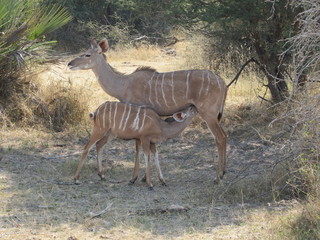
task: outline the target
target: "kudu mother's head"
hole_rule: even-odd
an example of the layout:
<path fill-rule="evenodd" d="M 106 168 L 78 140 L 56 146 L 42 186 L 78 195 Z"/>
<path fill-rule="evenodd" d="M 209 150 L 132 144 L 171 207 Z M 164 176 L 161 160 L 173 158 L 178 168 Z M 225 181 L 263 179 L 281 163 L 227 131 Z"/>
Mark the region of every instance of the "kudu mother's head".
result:
<path fill-rule="evenodd" d="M 107 51 L 108 49 L 108 43 L 106 39 L 101 40 L 98 44 L 95 39 L 91 40 L 91 48 L 88 50 L 83 54 L 69 62 L 68 65 L 69 69 L 73 70 L 86 69 L 92 69 L 98 61 L 101 61 L 101 59 L 105 59 L 105 57 L 103 53 Z"/>

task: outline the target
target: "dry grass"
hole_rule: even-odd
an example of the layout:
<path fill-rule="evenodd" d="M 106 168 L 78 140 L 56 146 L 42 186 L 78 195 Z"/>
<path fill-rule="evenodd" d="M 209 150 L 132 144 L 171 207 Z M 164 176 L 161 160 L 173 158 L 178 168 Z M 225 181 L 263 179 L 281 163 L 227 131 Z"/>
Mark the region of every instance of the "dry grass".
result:
<path fill-rule="evenodd" d="M 308 215 L 309 210 L 316 213 L 315 208 L 306 209 L 292 200 L 284 200 L 290 196 L 283 187 L 288 179 L 284 177 L 286 165 L 281 163 L 282 158 L 277 141 L 287 133 L 280 132 L 277 123 L 272 129 L 268 125 L 278 113 L 256 99 L 258 85 L 253 77 L 239 79 L 238 85 L 230 87 L 223 124 L 228 133 L 228 171 L 222 185 L 217 186 L 213 185 L 214 171 L 212 159 L 217 159 L 212 136 L 201 120 L 199 119 L 179 137 L 159 145 L 161 163 L 168 186 L 164 187 L 158 183 L 154 169 L 152 174 L 155 185 L 155 191 L 148 191 L 145 183 L 138 182 L 133 186 L 126 185 L 132 174 L 134 151 L 134 142 L 116 140 L 109 144 L 106 151 L 107 181 L 101 183 L 96 173 L 95 152 L 90 153 L 81 175 L 82 184 L 78 186 L 72 184 L 72 177 L 77 166 L 80 153 L 91 131 L 91 124 L 87 117 L 87 113 L 94 110 L 103 101 L 112 99 L 101 90 L 92 71 L 68 71 L 65 63 L 51 66 L 37 77 L 37 97 L 46 104 L 60 97 L 69 97 L 74 105 L 61 106 L 61 112 L 72 111 L 74 106 L 78 106 L 74 119 L 78 119 L 79 125 L 65 125 L 64 131 L 59 133 L 43 128 L 1 128 L 0 167 L 0 239 L 150 239 L 292 239 L 297 236 L 296 232 L 304 230 L 298 223 L 300 216 L 307 216 L 313 222 L 317 221 L 317 215 Z M 186 43 L 179 43 L 176 48 L 177 56 L 167 56 L 158 49 L 115 49 L 107 55 L 112 66 L 127 74 L 140 65 L 148 65 L 162 71 L 169 71 L 183 68 L 184 52 L 188 49 Z M 108 211 L 100 216 L 92 218 L 92 213 L 98 213 L 113 203 Z M 143 175 L 142 168 L 139 176 Z"/>

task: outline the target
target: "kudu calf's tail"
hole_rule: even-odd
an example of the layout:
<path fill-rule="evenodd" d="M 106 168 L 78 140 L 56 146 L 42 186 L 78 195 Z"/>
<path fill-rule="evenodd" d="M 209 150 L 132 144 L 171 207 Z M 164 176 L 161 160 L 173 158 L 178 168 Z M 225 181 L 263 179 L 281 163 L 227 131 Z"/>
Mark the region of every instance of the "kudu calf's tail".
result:
<path fill-rule="evenodd" d="M 89 112 L 89 116 L 91 120 L 94 120 L 95 116 L 95 112 L 91 112 L 90 114 Z"/>

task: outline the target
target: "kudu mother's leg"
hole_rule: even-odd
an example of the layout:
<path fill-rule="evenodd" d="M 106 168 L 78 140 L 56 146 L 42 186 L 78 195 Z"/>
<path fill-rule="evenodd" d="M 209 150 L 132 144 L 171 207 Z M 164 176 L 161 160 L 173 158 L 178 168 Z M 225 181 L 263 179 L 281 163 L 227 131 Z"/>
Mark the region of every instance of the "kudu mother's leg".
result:
<path fill-rule="evenodd" d="M 100 175 L 101 180 L 105 180 L 105 176 L 104 171 L 102 165 L 102 158 L 101 158 L 103 147 L 108 143 L 115 137 L 109 132 L 110 133 L 108 133 L 96 143 L 97 158 L 98 172 L 99 177 Z"/>
<path fill-rule="evenodd" d="M 215 183 L 219 183 L 225 173 L 226 169 L 226 146 L 227 136 L 225 132 L 220 125 L 217 116 L 219 115 L 217 114 L 210 114 L 210 116 L 207 112 L 203 113 L 199 112 L 202 118 L 206 121 L 207 125 L 212 133 L 215 137 L 217 147 L 218 151 L 218 165 L 216 168 L 216 174 Z"/>

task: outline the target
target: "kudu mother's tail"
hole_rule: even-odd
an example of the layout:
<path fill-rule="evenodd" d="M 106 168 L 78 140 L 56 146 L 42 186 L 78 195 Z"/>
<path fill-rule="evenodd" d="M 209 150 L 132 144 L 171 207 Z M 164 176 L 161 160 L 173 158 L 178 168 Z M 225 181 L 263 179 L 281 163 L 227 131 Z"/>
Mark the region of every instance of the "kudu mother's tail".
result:
<path fill-rule="evenodd" d="M 218 117 L 218 121 L 220 121 L 223 115 L 223 111 L 226 99 L 227 93 L 228 88 L 225 88 L 225 90 L 223 98 L 220 104 L 220 108 L 219 113 L 217 119 Z"/>

